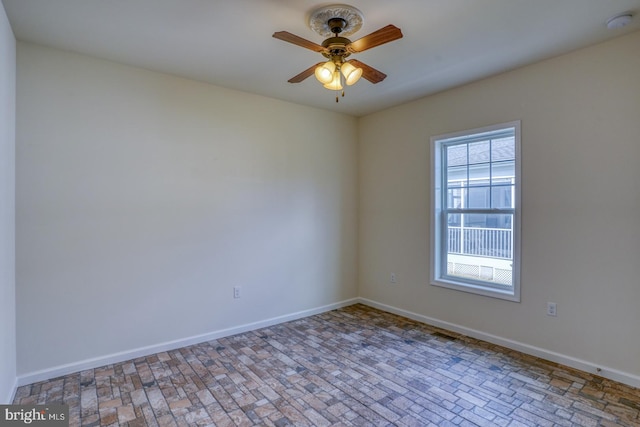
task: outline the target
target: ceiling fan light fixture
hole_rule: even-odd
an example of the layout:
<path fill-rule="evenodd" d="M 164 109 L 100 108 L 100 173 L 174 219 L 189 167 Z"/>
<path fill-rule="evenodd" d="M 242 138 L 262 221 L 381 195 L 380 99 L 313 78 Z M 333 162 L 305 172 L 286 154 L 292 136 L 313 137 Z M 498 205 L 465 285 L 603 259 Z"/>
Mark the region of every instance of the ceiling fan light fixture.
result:
<path fill-rule="evenodd" d="M 349 86 L 355 84 L 359 80 L 363 73 L 363 68 L 358 68 L 354 66 L 350 62 L 346 62 L 341 65 L 341 71 L 345 78 L 345 83 Z"/>
<path fill-rule="evenodd" d="M 333 74 L 333 77 L 330 83 L 324 84 L 324 87 L 327 89 L 334 90 L 338 91 L 343 89 L 343 87 L 341 83 L 341 78 L 340 73 L 337 69 Z"/>
<path fill-rule="evenodd" d="M 323 84 L 328 84 L 332 82 L 334 78 L 334 74 L 336 66 L 334 62 L 330 60 L 321 65 L 316 68 L 314 73 L 317 80 Z"/>

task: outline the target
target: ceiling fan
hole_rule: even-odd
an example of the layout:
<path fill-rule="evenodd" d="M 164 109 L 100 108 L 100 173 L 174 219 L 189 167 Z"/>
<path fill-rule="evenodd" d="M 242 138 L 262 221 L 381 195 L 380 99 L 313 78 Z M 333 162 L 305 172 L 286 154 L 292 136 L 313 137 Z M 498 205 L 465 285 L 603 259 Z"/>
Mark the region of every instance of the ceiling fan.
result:
<path fill-rule="evenodd" d="M 393 25 L 388 25 L 353 42 L 345 37 L 354 33 L 362 27 L 363 15 L 358 9 L 347 5 L 334 5 L 319 8 L 311 14 L 309 22 L 311 28 L 319 34 L 326 38 L 321 45 L 285 31 L 274 32 L 273 37 L 322 54 L 327 60 L 313 65 L 287 81 L 291 83 L 297 83 L 301 82 L 313 74 L 327 89 L 341 91 L 344 97 L 343 82 L 347 85 L 352 85 L 362 77 L 374 84 L 381 82 L 387 77 L 384 73 L 356 59 L 346 59 L 352 54 L 359 53 L 403 37 L 401 30 Z"/>

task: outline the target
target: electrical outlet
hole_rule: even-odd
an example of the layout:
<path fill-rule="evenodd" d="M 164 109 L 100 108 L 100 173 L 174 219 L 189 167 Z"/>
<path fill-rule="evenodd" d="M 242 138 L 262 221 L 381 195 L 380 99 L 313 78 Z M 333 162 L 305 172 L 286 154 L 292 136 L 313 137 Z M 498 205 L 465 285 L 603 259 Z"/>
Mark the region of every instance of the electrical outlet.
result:
<path fill-rule="evenodd" d="M 236 285 L 233 289 L 233 295 L 235 299 L 237 299 L 241 297 L 241 287 L 237 286 Z"/>
<path fill-rule="evenodd" d="M 557 306 L 555 302 L 548 302 L 547 305 L 547 315 L 550 316 L 557 316 Z"/>
<path fill-rule="evenodd" d="M 390 276 L 390 283 L 392 284 L 396 284 L 397 282 L 397 278 L 395 273 L 391 273 Z"/>

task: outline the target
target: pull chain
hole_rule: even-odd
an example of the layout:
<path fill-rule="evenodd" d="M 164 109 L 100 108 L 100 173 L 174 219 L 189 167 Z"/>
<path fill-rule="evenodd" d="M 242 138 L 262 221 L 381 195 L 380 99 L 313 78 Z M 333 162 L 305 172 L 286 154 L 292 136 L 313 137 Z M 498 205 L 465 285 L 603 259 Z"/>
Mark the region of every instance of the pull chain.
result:
<path fill-rule="evenodd" d="M 346 85 L 346 80 L 345 80 L 343 85 L 343 77 L 339 67 L 338 69 L 340 80 L 340 84 L 338 85 L 342 86 L 343 90 L 342 88 L 341 96 L 343 97 L 345 96 L 344 85 Z M 340 102 L 339 101 L 338 90 L 336 90 L 336 103 Z"/>

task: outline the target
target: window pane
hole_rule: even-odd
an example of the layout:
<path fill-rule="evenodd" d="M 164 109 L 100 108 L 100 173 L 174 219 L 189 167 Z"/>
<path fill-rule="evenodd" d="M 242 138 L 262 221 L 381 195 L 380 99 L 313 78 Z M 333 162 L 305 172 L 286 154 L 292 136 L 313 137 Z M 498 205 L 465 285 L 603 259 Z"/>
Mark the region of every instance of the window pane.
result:
<path fill-rule="evenodd" d="M 472 215 L 449 215 L 447 229 L 447 275 L 462 278 L 477 280 L 502 285 L 512 285 L 512 265 L 513 249 L 512 214 L 490 214 L 484 215 L 474 214 Z"/>
<path fill-rule="evenodd" d="M 508 161 L 494 162 L 491 166 L 491 174 L 493 184 L 503 182 L 507 179 L 510 179 L 515 176 L 515 161 L 509 160 Z"/>
<path fill-rule="evenodd" d="M 463 218 L 464 218 L 464 223 L 465 227 L 486 227 L 486 221 L 487 215 L 485 214 L 465 214 Z"/>
<path fill-rule="evenodd" d="M 489 208 L 490 199 L 489 198 L 489 186 L 483 187 L 470 187 L 468 190 L 468 205 L 465 207 L 472 208 Z"/>
<path fill-rule="evenodd" d="M 488 214 L 486 220 L 486 228 L 507 229 L 511 230 L 512 224 L 512 220 L 513 214 Z"/>
<path fill-rule="evenodd" d="M 462 253 L 461 240 L 461 214 L 449 214 L 447 220 L 448 221 L 447 228 L 448 237 L 447 242 L 447 253 Z"/>
<path fill-rule="evenodd" d="M 458 166 L 467 164 L 467 144 L 462 144 L 460 145 L 447 146 L 447 166 Z"/>
<path fill-rule="evenodd" d="M 481 164 L 469 165 L 469 177 L 470 183 L 472 186 L 475 182 L 478 185 L 484 185 L 489 183 L 490 174 L 491 166 L 489 163 L 485 163 Z"/>
<path fill-rule="evenodd" d="M 491 202 L 491 208 L 514 208 L 512 197 L 512 188 L 511 184 L 506 186 L 496 186 L 492 187 Z"/>
<path fill-rule="evenodd" d="M 462 203 L 464 195 L 464 190 L 458 187 L 448 188 L 447 201 L 447 207 L 449 208 L 458 209 L 463 207 Z"/>
<path fill-rule="evenodd" d="M 452 227 L 460 227 L 461 225 L 461 221 L 462 215 L 460 214 L 448 214 L 447 221 L 448 219 L 448 225 Z"/>
<path fill-rule="evenodd" d="M 474 228 L 499 228 L 510 229 L 511 227 L 512 214 L 464 214 L 462 220 L 465 227 Z"/>
<path fill-rule="evenodd" d="M 512 137 L 506 137 L 492 140 L 491 155 L 492 161 L 495 162 L 506 160 L 515 160 L 515 139 Z"/>
<path fill-rule="evenodd" d="M 487 140 L 468 144 L 469 159 L 468 164 L 486 163 L 490 161 L 490 142 Z"/>
<path fill-rule="evenodd" d="M 447 169 L 447 178 L 449 185 L 461 185 L 461 183 L 466 182 L 467 178 L 467 166 L 449 166 Z"/>
<path fill-rule="evenodd" d="M 478 281 L 487 282 L 495 285 L 512 286 L 513 276 L 512 262 L 507 260 L 469 256 L 455 253 L 447 253 L 447 276 Z"/>

